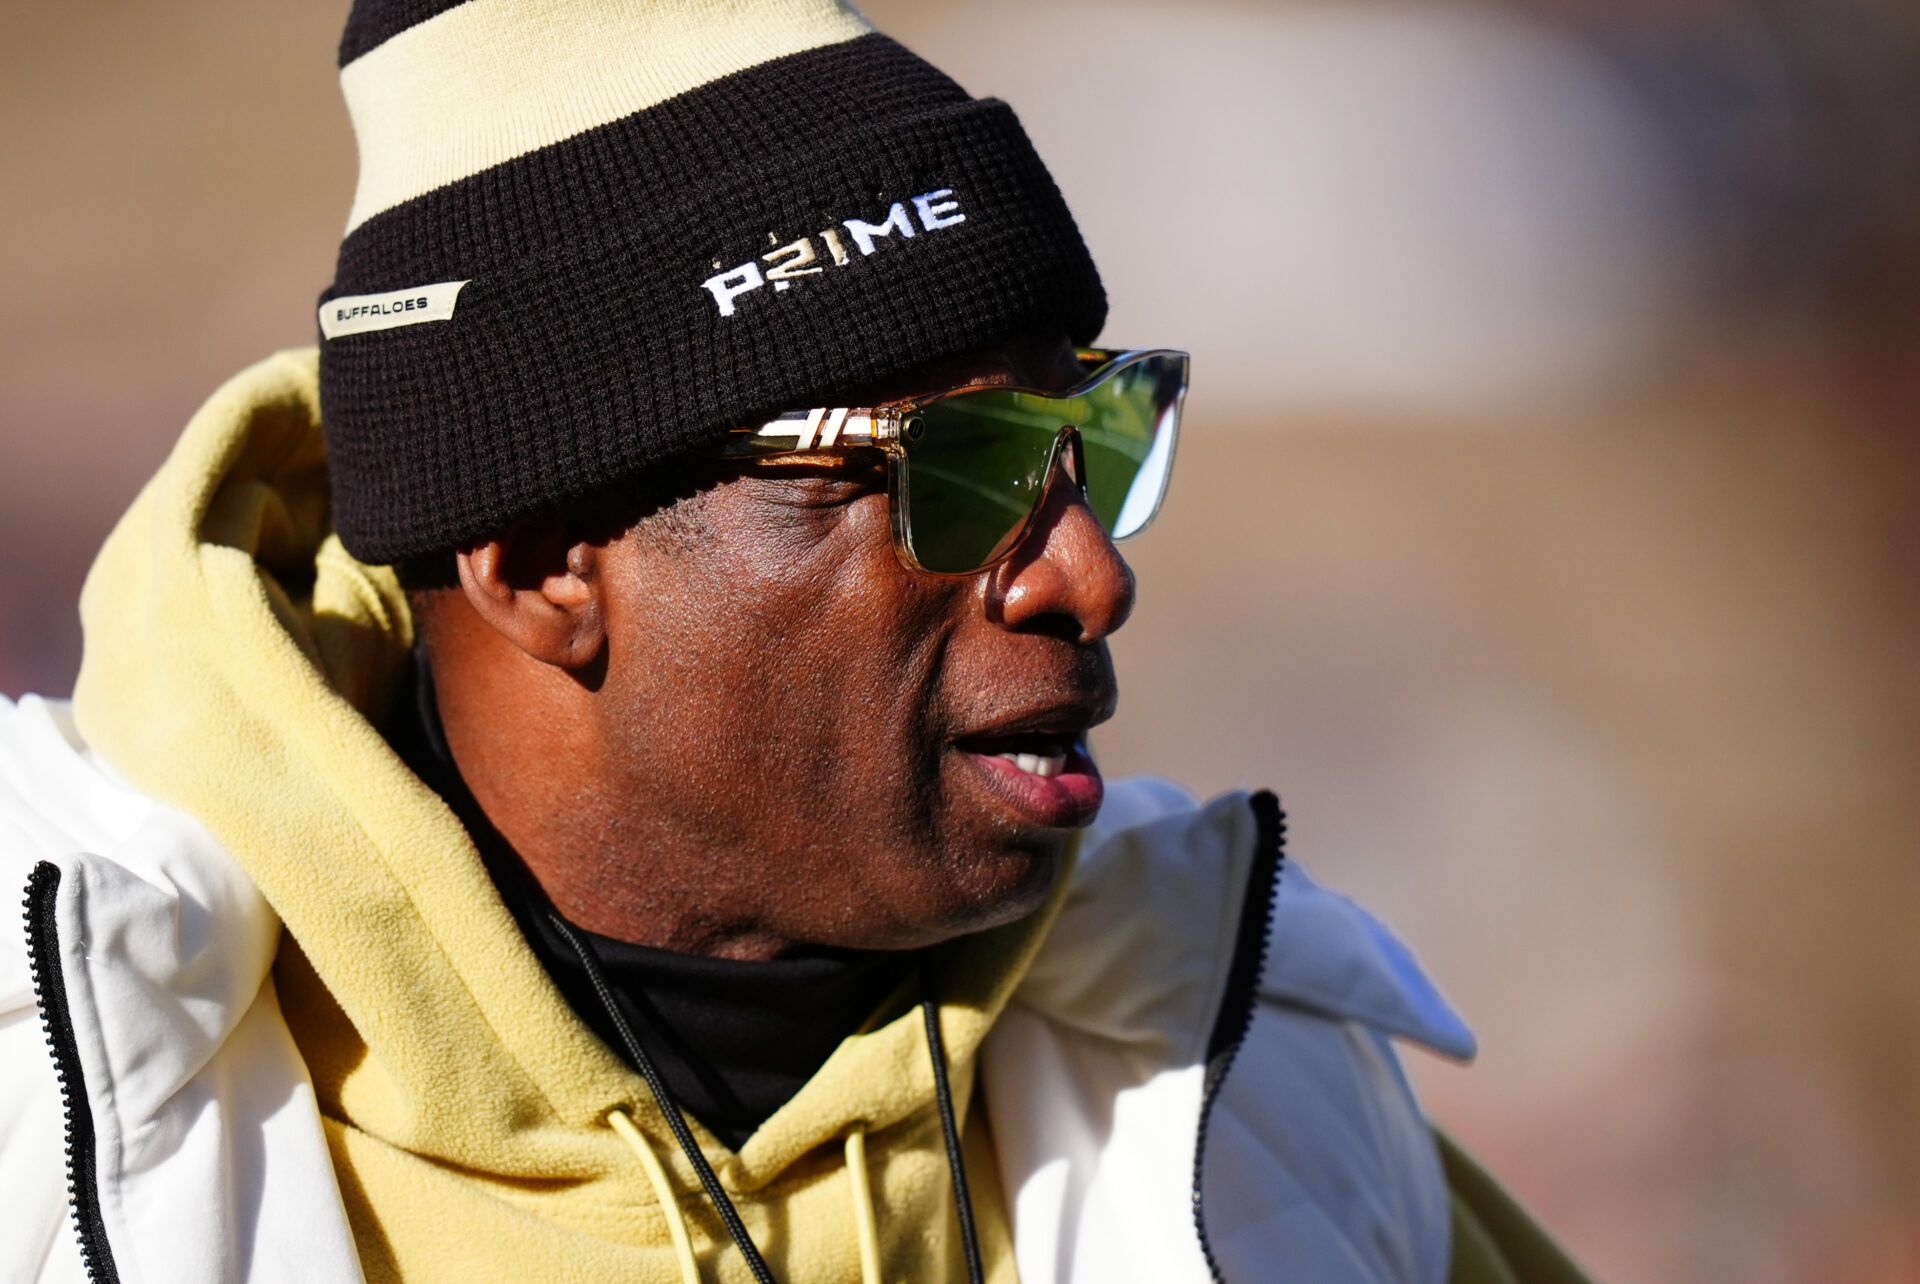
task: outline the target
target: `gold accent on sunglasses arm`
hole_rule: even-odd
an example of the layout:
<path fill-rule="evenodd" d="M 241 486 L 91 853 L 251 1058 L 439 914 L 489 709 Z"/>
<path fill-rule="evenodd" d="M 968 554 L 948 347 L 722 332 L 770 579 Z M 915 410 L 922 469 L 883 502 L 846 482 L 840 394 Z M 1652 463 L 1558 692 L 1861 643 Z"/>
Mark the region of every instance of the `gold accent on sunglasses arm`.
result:
<path fill-rule="evenodd" d="M 882 446 L 900 439 L 902 414 L 891 408 L 819 408 L 784 414 L 758 426 L 733 430 L 727 439 L 728 453 L 755 455 Z"/>

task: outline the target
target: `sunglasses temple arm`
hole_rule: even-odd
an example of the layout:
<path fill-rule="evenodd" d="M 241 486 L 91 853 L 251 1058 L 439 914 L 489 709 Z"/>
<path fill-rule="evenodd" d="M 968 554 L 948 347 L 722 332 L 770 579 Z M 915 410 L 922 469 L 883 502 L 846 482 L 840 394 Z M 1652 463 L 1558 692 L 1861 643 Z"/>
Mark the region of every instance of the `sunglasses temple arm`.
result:
<path fill-rule="evenodd" d="M 873 444 L 890 439 L 897 434 L 896 417 L 881 409 L 820 408 L 780 416 L 750 431 L 750 435 L 757 440 L 795 450 L 830 449 L 837 447 Z"/>

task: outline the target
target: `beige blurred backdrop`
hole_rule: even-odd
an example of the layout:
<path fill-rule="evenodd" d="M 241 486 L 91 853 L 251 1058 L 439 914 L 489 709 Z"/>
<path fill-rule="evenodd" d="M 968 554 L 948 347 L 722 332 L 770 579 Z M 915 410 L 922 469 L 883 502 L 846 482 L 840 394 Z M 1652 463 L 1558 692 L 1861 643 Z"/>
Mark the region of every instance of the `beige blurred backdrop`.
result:
<path fill-rule="evenodd" d="M 1196 375 L 1175 489 L 1159 525 L 1131 550 L 1143 585 L 1139 613 L 1117 645 L 1125 699 L 1099 746 L 1109 771 L 1169 774 L 1199 791 L 1270 784 L 1289 806 L 1293 855 L 1399 928 L 1477 1029 L 1484 1051 L 1471 1069 L 1409 1054 L 1428 1107 L 1503 1173 L 1603 1279 L 1703 1284 L 1882 1284 L 1920 1280 L 1920 455 L 1920 21 L 1911 5 L 1845 0 L 1510 4 L 1184 0 L 871 0 L 868 14 L 977 92 L 1014 101 L 1082 221 L 1115 301 L 1109 341 L 1192 348 Z M 12 4 L 0 71 L 0 691 L 66 691 L 78 662 L 75 595 L 92 551 L 200 400 L 228 374 L 275 347 L 307 343 L 351 193 L 354 151 L 332 64 L 344 3 Z"/>

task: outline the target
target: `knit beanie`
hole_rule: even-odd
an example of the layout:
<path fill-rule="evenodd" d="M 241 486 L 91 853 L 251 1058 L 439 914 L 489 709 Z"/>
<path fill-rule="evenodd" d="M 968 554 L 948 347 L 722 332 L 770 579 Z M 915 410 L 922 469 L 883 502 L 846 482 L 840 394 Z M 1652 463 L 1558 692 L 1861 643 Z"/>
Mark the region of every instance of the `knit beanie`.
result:
<path fill-rule="evenodd" d="M 725 432 L 939 358 L 1033 332 L 1092 342 L 1107 310 L 1099 278 L 1063 199 L 1007 104 L 978 98 L 871 26 L 843 0 L 355 0 L 340 49 L 341 80 L 360 149 L 359 180 L 333 283 L 322 297 L 320 379 L 336 527 L 350 553 L 376 564 L 443 552 L 607 484 L 631 478 Z"/>

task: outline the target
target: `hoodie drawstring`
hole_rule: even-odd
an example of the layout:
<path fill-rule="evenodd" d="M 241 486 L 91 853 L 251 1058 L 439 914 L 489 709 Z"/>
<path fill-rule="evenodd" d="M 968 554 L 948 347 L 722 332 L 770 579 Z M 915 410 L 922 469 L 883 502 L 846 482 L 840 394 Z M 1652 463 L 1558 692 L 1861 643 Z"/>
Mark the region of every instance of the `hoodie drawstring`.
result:
<path fill-rule="evenodd" d="M 700 1284 L 699 1268 L 693 1252 L 686 1222 L 663 1166 L 633 1119 L 623 1109 L 615 1108 L 608 1114 L 608 1122 L 636 1154 L 652 1186 L 668 1226 L 684 1284 Z"/>
<path fill-rule="evenodd" d="M 682 1111 L 671 1095 L 657 1067 L 638 1040 L 613 998 L 597 959 L 572 926 L 556 912 L 550 912 L 549 920 L 578 956 L 593 987 L 635 1065 L 649 1086 L 673 1135 L 694 1170 L 758 1284 L 777 1284 L 772 1274 L 747 1231 L 735 1207 L 690 1131 Z"/>
<path fill-rule="evenodd" d="M 861 1264 L 862 1284 L 882 1284 L 876 1219 L 866 1155 L 866 1132 L 857 1128 L 847 1135 L 845 1143 L 845 1159 L 850 1179 Z"/>
<path fill-rule="evenodd" d="M 618 1008 L 595 955 L 570 924 L 556 912 L 549 911 L 550 922 L 575 953 L 633 1063 L 647 1083 L 667 1123 L 758 1284 L 778 1284 L 692 1133 L 659 1071 Z M 921 967 L 923 998 L 921 1005 L 944 1144 L 949 1165 L 969 1284 L 984 1284 L 983 1262 L 960 1143 L 937 1000 L 928 969 Z M 607 1120 L 637 1153 L 669 1220 L 681 1269 L 689 1284 L 698 1284 L 698 1270 L 686 1229 L 666 1173 L 630 1115 L 616 1108 Z M 847 1140 L 846 1151 L 854 1193 L 864 1284 L 881 1284 L 876 1220 L 865 1161 L 865 1132 L 857 1129 Z"/>

